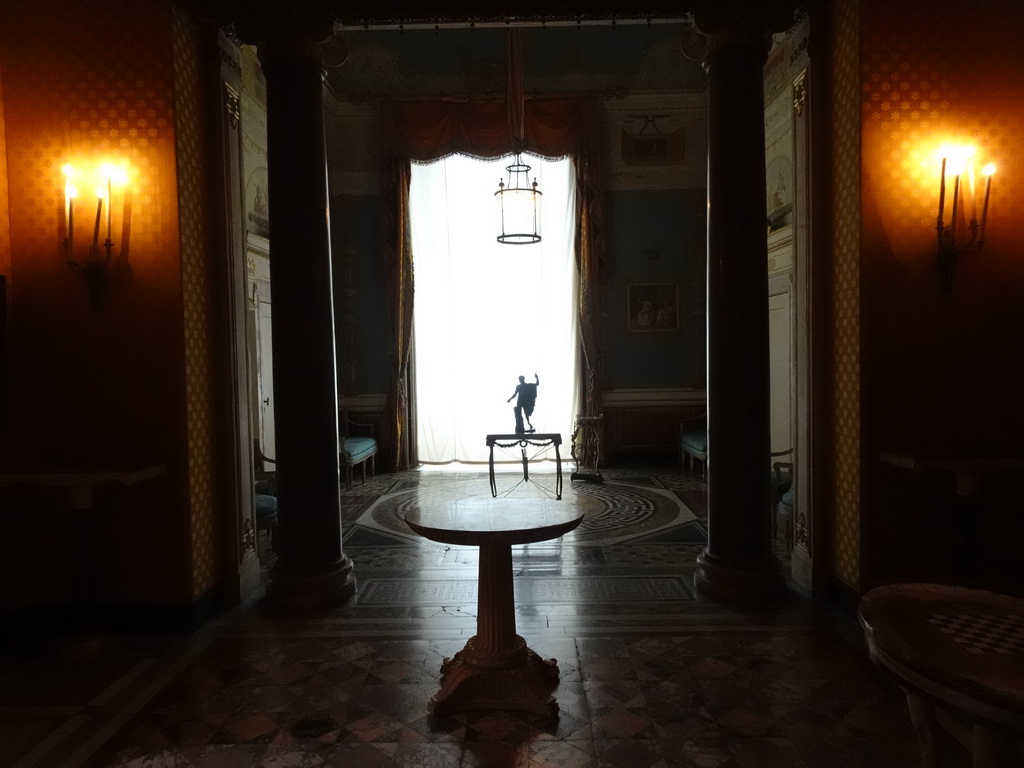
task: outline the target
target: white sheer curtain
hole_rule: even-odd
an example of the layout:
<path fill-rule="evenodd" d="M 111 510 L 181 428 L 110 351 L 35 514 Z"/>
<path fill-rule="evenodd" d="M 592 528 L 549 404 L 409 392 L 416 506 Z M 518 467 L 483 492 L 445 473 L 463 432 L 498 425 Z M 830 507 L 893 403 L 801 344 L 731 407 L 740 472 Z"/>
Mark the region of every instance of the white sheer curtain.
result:
<path fill-rule="evenodd" d="M 577 404 L 578 339 L 577 300 L 578 283 L 574 257 L 575 211 L 575 178 L 571 159 L 552 161 L 524 154 L 542 193 L 542 242 L 532 245 L 503 245 L 496 242 L 495 192 L 500 179 L 508 183 L 506 168 L 511 158 L 487 162 L 456 155 L 428 164 L 412 164 L 410 212 L 415 288 L 413 332 L 418 453 L 422 463 L 487 462 L 486 433 L 513 433 L 515 425 L 512 396 L 520 375 L 533 383 L 535 371 L 541 379 L 532 421 L 537 432 L 560 432 L 567 445 Z"/>

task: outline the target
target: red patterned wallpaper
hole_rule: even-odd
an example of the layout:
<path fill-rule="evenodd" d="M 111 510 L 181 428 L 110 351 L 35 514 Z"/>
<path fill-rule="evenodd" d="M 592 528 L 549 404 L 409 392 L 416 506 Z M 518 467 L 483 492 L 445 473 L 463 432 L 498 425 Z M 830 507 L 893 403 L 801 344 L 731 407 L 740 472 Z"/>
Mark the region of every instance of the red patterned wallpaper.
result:
<path fill-rule="evenodd" d="M 1024 220 L 1017 213 L 1024 183 L 1024 59 L 1024 6 L 1008 2 L 974 4 L 969 15 L 950 0 L 909 0 L 894 14 L 891 2 L 861 2 L 861 172 L 860 323 L 863 570 L 867 581 L 943 576 L 958 545 L 953 527 L 942 523 L 953 501 L 950 478 L 905 478 L 883 467 L 878 457 L 881 451 L 898 449 L 916 454 L 974 455 L 1024 452 L 1024 255 Z M 973 144 L 978 161 L 996 163 L 984 250 L 959 259 L 950 292 L 941 288 L 936 249 L 941 144 L 949 142 Z M 1000 559 L 1012 556 L 1004 542 L 1020 539 L 1019 517 L 993 503 L 982 518 L 986 569 L 999 582 Z M 941 506 L 924 502 L 926 492 L 935 494 Z M 988 481 L 994 490 L 1001 478 Z"/>

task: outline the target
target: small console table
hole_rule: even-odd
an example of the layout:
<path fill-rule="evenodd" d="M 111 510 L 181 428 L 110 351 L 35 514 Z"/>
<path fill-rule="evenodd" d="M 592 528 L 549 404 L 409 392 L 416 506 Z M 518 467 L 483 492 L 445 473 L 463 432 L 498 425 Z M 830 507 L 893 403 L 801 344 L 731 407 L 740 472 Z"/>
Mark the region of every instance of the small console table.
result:
<path fill-rule="evenodd" d="M 883 452 L 880 457 L 883 462 L 895 467 L 919 473 L 935 471 L 948 473 L 954 480 L 962 548 L 956 573 L 960 580 L 969 582 L 976 578 L 979 561 L 978 545 L 980 520 L 976 502 L 982 477 L 990 474 L 1024 468 L 1024 456 L 988 456 L 966 457 L 916 455 L 902 452 Z"/>
<path fill-rule="evenodd" d="M 97 490 L 109 485 L 130 486 L 156 478 L 168 472 L 165 465 L 154 465 L 126 468 L 53 469 L 30 468 L 0 473 L 0 488 L 8 486 L 35 486 L 62 489 L 67 492 L 71 509 L 75 515 L 76 541 L 75 558 L 76 562 L 75 597 L 78 616 L 77 621 L 79 630 L 91 630 L 95 620 L 94 570 L 95 544 L 94 520 Z"/>
<path fill-rule="evenodd" d="M 559 448 L 562 440 L 560 433 L 500 433 L 486 435 L 486 443 L 489 448 L 489 477 L 492 497 L 496 497 L 497 493 L 494 469 L 494 450 L 495 446 L 502 448 L 520 447 L 521 451 L 524 481 L 529 481 L 527 446 L 541 447 L 554 446 L 556 461 L 556 499 L 561 499 L 562 489 L 562 477 L 561 460 Z"/>
<path fill-rule="evenodd" d="M 920 740 L 923 768 L 937 768 L 942 765 L 937 712 L 944 709 L 969 723 L 971 730 L 964 739 L 973 756 L 973 768 L 1018 768 L 1018 743 L 1024 736 L 1024 601 L 1012 597 L 978 589 L 930 584 L 897 584 L 870 589 L 860 600 L 859 614 L 872 660 L 895 678 L 906 694 L 911 718 Z"/>
<path fill-rule="evenodd" d="M 441 690 L 429 701 L 428 710 L 432 715 L 495 709 L 523 711 L 546 716 L 557 716 L 558 706 L 551 693 L 559 682 L 556 659 L 542 659 L 516 631 L 511 546 L 555 539 L 577 527 L 594 501 L 584 496 L 564 501 L 546 499 L 472 498 L 453 500 L 444 504 L 413 506 L 404 521 L 416 533 L 431 540 L 449 544 L 478 546 L 480 551 L 478 585 L 477 632 L 455 656 L 444 660 L 441 666 Z"/>

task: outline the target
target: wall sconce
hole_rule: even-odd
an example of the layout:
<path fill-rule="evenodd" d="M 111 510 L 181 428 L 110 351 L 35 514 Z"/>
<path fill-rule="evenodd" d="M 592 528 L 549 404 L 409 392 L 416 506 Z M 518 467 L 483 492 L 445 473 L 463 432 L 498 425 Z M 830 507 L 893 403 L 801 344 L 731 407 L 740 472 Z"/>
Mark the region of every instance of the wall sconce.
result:
<path fill-rule="evenodd" d="M 981 250 L 985 242 L 988 209 L 995 166 L 990 162 L 980 170 L 985 180 L 980 223 L 977 212 L 978 193 L 976 185 L 973 149 L 962 149 L 958 151 L 942 152 L 937 231 L 938 258 L 944 289 L 948 292 L 952 290 L 953 271 L 957 261 L 961 256 Z M 945 220 L 946 176 L 948 170 L 952 175 L 952 199 L 950 219 L 947 227 Z M 968 190 L 964 189 L 964 178 L 966 174 Z M 969 203 L 970 211 L 965 210 Z"/>
<path fill-rule="evenodd" d="M 126 185 L 128 174 L 124 168 L 108 164 L 101 165 L 98 174 L 99 182 L 95 190 L 96 198 L 96 212 L 89 245 L 84 262 L 75 261 L 75 201 L 80 196 L 75 181 L 81 173 L 68 163 L 61 169 L 65 177 L 64 198 L 64 230 L 63 234 L 64 254 L 70 269 L 85 278 L 88 286 L 91 306 L 95 311 L 100 306 L 105 286 L 112 275 L 108 269 L 114 245 L 112 238 L 112 225 L 113 193 L 115 184 L 124 189 L 121 218 L 122 230 L 121 247 L 118 259 L 118 267 L 128 270 L 127 259 L 131 212 L 131 194 Z M 105 237 L 100 243 L 101 225 L 105 217 Z"/>

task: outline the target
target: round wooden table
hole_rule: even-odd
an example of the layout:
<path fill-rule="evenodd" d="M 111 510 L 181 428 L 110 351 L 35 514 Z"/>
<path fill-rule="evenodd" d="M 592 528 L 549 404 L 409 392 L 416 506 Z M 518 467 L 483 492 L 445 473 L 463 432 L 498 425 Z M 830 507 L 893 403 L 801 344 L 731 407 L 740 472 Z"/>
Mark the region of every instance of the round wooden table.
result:
<path fill-rule="evenodd" d="M 984 590 L 929 584 L 898 584 L 872 589 L 861 598 L 859 613 L 871 657 L 876 664 L 895 677 L 907 696 L 909 711 L 921 744 L 923 767 L 939 766 L 940 743 L 936 712 L 945 709 L 971 724 L 970 740 L 966 746 L 973 756 L 973 768 L 1018 767 L 1018 742 L 1024 734 L 1024 601 Z"/>
<path fill-rule="evenodd" d="M 428 539 L 448 544 L 478 546 L 480 551 L 478 585 L 477 632 L 455 656 L 444 660 L 441 667 L 441 689 L 428 703 L 428 712 L 438 714 L 495 709 L 513 710 L 555 716 L 559 707 L 551 694 L 558 682 L 557 660 L 540 658 L 516 632 L 512 563 L 512 546 L 557 538 L 577 527 L 593 501 L 588 499 L 468 498 L 411 509 L 404 520 L 413 531 Z"/>

